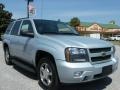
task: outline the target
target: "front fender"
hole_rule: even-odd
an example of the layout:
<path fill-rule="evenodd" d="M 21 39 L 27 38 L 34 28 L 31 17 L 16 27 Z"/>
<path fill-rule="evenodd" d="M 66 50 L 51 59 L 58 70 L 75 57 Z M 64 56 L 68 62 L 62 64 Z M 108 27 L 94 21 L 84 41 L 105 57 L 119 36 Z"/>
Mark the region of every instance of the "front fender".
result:
<path fill-rule="evenodd" d="M 54 58 L 56 60 L 65 60 L 65 54 L 64 53 L 65 47 L 63 47 L 59 45 L 52 45 L 44 43 L 40 43 L 36 45 L 35 48 L 34 53 L 33 51 L 34 55 L 33 58 L 34 56 L 34 62 L 33 60 L 35 66 L 35 60 L 37 51 L 42 50 L 40 51 L 44 51 L 51 54 Z"/>

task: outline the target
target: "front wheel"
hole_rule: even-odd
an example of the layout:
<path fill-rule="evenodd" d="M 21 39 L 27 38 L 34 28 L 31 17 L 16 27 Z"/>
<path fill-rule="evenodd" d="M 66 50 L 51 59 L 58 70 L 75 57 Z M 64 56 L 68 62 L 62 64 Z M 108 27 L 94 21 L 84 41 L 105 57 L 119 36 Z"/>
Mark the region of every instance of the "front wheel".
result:
<path fill-rule="evenodd" d="M 5 57 L 5 61 L 7 65 L 11 65 L 12 64 L 11 60 L 11 56 L 8 48 L 7 47 L 4 49 Z"/>
<path fill-rule="evenodd" d="M 54 62 L 50 62 L 52 61 L 48 58 L 43 58 L 41 59 L 40 60 L 38 66 L 38 73 L 39 83 L 41 87 L 45 90 L 57 90 L 59 85 L 59 82 L 57 72 L 54 64 L 52 63 Z"/>

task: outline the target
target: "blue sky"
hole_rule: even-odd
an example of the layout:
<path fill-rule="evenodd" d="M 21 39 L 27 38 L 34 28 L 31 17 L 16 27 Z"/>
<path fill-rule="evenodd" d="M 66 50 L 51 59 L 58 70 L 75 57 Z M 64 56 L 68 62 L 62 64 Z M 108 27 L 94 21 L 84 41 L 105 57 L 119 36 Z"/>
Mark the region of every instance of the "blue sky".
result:
<path fill-rule="evenodd" d="M 94 22 L 107 23 L 111 20 L 115 20 L 118 25 L 120 25 L 120 0 L 34 0 L 34 4 L 36 9 L 36 15 L 34 17 L 38 18 L 47 19 L 57 20 L 60 19 L 63 21 L 68 21 L 73 17 L 79 17 L 81 21 L 90 22 Z M 19 18 L 26 17 L 26 1 L 24 0 L 0 0 L 0 4 L 1 3 L 5 4 L 6 8 L 6 10 L 8 10 L 13 13 L 13 18 Z"/>

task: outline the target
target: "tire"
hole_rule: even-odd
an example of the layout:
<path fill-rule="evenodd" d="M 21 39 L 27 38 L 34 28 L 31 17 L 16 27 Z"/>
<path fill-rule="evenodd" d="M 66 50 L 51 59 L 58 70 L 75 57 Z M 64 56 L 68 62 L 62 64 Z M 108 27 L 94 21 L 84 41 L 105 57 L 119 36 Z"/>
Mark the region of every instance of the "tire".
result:
<path fill-rule="evenodd" d="M 7 65 L 12 65 L 10 51 L 9 53 L 9 48 L 7 46 L 4 50 L 5 61 Z"/>
<path fill-rule="evenodd" d="M 56 69 L 55 65 L 53 63 L 50 58 L 44 58 L 40 59 L 40 60 L 38 64 L 38 71 L 39 85 L 45 90 L 57 90 L 58 89 L 60 84 L 59 83 L 58 75 Z"/>

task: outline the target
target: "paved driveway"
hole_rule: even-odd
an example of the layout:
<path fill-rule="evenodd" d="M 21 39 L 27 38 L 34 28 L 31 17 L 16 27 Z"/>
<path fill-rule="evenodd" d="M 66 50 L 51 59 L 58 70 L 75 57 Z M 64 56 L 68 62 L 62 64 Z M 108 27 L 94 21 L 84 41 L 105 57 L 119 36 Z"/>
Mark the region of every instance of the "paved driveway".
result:
<path fill-rule="evenodd" d="M 39 87 L 38 82 L 36 76 L 31 73 L 28 72 L 16 66 L 7 66 L 4 61 L 4 57 L 2 56 L 4 56 L 1 42 L 0 43 L 0 90 L 43 90 Z M 62 89 L 59 90 L 120 90 L 120 66 L 117 71 L 118 72 L 116 72 L 108 77 L 102 80 L 92 82 L 83 84 L 74 85 L 70 86 L 65 86 L 60 88 Z M 116 46 L 116 50 L 117 50 L 116 54 L 120 59 L 120 47 L 118 46 Z"/>

